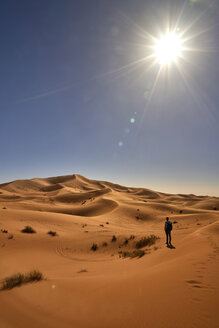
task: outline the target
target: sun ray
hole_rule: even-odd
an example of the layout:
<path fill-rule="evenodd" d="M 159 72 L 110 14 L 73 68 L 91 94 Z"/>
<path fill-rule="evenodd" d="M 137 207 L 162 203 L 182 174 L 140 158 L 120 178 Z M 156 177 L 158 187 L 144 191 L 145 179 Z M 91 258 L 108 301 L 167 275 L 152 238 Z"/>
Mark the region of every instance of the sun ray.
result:
<path fill-rule="evenodd" d="M 200 15 L 199 15 L 189 24 L 187 26 L 180 34 L 180 36 L 183 40 L 183 35 L 184 35 L 198 22 L 206 13 L 212 5 L 213 2 L 214 4 L 214 0 L 212 3 L 208 5 L 206 9 L 201 12 Z"/>

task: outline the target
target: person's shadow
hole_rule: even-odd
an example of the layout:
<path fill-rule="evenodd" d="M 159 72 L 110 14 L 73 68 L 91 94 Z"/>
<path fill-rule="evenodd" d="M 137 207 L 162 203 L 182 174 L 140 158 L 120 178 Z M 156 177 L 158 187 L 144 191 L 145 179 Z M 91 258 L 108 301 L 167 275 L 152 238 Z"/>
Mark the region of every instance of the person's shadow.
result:
<path fill-rule="evenodd" d="M 171 249 L 175 249 L 175 248 L 171 243 L 166 246 Z"/>

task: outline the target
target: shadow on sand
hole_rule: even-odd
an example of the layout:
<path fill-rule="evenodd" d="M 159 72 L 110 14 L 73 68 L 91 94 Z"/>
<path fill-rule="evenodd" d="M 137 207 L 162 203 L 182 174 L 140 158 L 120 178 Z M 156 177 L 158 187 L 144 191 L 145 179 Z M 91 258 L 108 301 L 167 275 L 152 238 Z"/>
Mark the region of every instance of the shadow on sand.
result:
<path fill-rule="evenodd" d="M 173 244 L 169 244 L 168 243 L 167 248 L 174 249 L 175 249 L 175 246 L 171 245 Z"/>

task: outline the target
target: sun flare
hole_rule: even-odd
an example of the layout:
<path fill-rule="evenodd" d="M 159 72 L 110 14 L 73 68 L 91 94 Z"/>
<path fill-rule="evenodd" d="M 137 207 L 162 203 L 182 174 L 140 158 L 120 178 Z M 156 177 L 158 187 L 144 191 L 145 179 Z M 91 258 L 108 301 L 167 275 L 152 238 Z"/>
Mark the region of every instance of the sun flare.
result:
<path fill-rule="evenodd" d="M 181 55 L 182 49 L 182 42 L 180 38 L 177 34 L 173 32 L 169 32 L 161 37 L 162 38 L 156 41 L 155 51 L 155 55 L 157 59 L 158 62 L 162 65 L 170 64 L 172 62 L 176 61 L 177 58 Z"/>

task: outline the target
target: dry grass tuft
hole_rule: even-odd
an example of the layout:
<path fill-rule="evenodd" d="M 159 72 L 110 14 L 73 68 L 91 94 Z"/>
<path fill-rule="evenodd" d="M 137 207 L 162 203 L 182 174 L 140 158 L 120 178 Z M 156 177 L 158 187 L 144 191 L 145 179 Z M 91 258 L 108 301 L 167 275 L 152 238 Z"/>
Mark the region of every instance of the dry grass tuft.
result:
<path fill-rule="evenodd" d="M 120 251 L 119 253 L 121 258 L 122 257 L 124 258 L 128 257 L 133 258 L 137 257 L 140 258 L 146 254 L 144 250 L 138 249 L 139 250 L 135 250 L 131 252 L 127 251 Z"/>
<path fill-rule="evenodd" d="M 1 290 L 11 289 L 15 287 L 20 286 L 23 284 L 29 283 L 30 282 L 39 281 L 43 279 L 43 277 L 42 273 L 36 270 L 33 270 L 28 273 L 24 274 L 18 273 L 4 279 L 3 279 L 2 283 Z"/>
<path fill-rule="evenodd" d="M 30 226 L 25 226 L 25 228 L 20 231 L 23 233 L 36 233 L 36 231 Z"/>
<path fill-rule="evenodd" d="M 114 242 L 117 240 L 116 236 L 114 234 L 111 241 Z"/>
<path fill-rule="evenodd" d="M 83 269 L 77 272 L 78 273 L 84 273 L 89 272 L 85 269 Z"/>
<path fill-rule="evenodd" d="M 46 233 L 52 236 L 57 236 L 57 233 L 54 231 L 49 231 Z"/>
<path fill-rule="evenodd" d="M 96 251 L 98 249 L 98 245 L 94 243 L 93 244 L 91 247 L 91 250 L 94 251 Z"/>
<path fill-rule="evenodd" d="M 144 237 L 140 239 L 140 240 L 136 242 L 136 248 L 139 249 L 147 246 L 151 246 L 151 245 L 155 244 L 156 240 L 160 238 L 159 237 L 154 235 L 149 235 L 151 236 Z"/>

